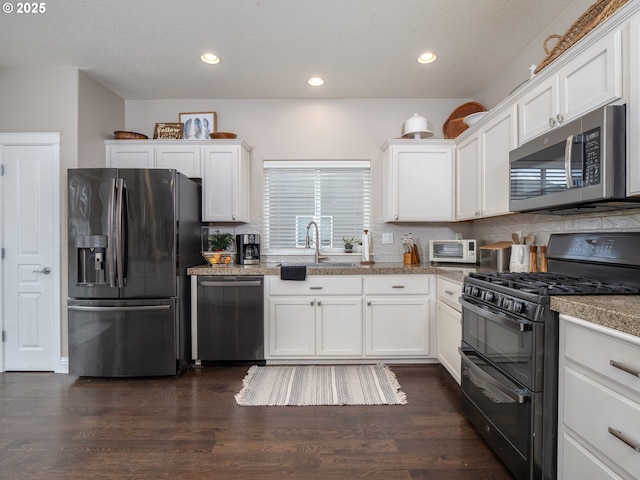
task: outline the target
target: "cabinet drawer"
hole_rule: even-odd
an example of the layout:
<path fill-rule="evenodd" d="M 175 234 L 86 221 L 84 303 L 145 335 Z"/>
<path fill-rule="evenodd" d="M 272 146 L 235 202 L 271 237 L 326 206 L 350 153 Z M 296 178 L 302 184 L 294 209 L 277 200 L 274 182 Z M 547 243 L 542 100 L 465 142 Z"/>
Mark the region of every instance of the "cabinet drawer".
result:
<path fill-rule="evenodd" d="M 269 278 L 269 295 L 362 295 L 362 278 L 357 276 L 317 276 L 307 276 L 305 281 L 296 281 L 282 280 L 277 277 Z"/>
<path fill-rule="evenodd" d="M 371 295 L 407 294 L 429 294 L 429 276 L 425 275 L 376 275 L 365 277 L 365 290 L 366 294 Z"/>
<path fill-rule="evenodd" d="M 640 371 L 640 338 L 636 344 L 630 342 L 637 338 L 629 335 L 629 342 L 622 339 L 625 334 L 613 331 L 614 337 L 575 323 L 569 318 L 563 315 L 565 330 L 564 341 L 565 356 L 570 359 L 627 388 L 636 393 L 640 394 L 640 377 L 636 376 L 610 364 L 611 360 L 622 366 L 636 372 Z"/>
<path fill-rule="evenodd" d="M 618 431 L 636 445 L 640 443 L 640 405 L 604 387 L 586 376 L 567 368 L 564 372 L 564 424 L 575 432 L 608 458 L 627 472 L 634 478 L 640 478 L 640 453 L 609 432 L 609 427 Z"/>
<path fill-rule="evenodd" d="M 459 299 L 462 293 L 462 284 L 438 276 L 437 281 L 437 296 L 438 300 L 442 301 L 460 313 L 462 310 Z"/>
<path fill-rule="evenodd" d="M 559 461 L 559 468 L 564 468 L 564 471 L 560 470 L 558 478 L 581 480 L 585 479 L 594 480 L 621 480 L 621 478 L 606 467 L 580 445 L 576 443 L 574 439 L 565 434 L 562 439 L 563 445 L 563 456 Z"/>

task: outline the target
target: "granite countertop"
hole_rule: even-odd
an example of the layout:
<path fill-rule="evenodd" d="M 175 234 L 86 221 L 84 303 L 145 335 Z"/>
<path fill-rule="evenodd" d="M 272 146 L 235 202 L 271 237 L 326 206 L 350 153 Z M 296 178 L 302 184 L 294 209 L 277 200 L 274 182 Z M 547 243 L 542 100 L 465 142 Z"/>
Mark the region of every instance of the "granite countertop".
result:
<path fill-rule="evenodd" d="M 551 307 L 554 311 L 566 314 L 632 335 L 640 336 L 640 296 L 628 295 L 596 296 L 552 296 L 551 301 Z M 427 263 L 418 265 L 405 265 L 401 263 L 376 263 L 372 265 L 360 265 L 356 263 L 352 266 L 307 266 L 307 275 L 375 275 L 436 274 L 461 283 L 470 272 L 491 271 L 476 265 L 456 265 L 446 266 Z M 186 271 L 190 275 L 280 275 L 279 264 L 267 262 L 259 265 L 235 265 L 228 267 L 204 265 L 190 268 Z"/>
<path fill-rule="evenodd" d="M 428 263 L 417 265 L 405 265 L 401 263 L 377 263 L 370 265 L 360 265 L 356 263 L 352 266 L 307 266 L 307 275 L 372 275 L 389 274 L 393 275 L 416 274 L 440 274 L 455 281 L 462 282 L 467 273 L 479 270 L 474 266 L 435 266 Z M 255 265 L 211 266 L 205 265 L 192 267 L 187 270 L 188 275 L 280 275 L 280 268 L 278 263 L 267 263 Z"/>
<path fill-rule="evenodd" d="M 552 310 L 569 315 L 603 326 L 636 336 L 640 336 L 640 296 L 632 295 L 613 295 L 571 296 L 551 296 L 551 306 Z"/>

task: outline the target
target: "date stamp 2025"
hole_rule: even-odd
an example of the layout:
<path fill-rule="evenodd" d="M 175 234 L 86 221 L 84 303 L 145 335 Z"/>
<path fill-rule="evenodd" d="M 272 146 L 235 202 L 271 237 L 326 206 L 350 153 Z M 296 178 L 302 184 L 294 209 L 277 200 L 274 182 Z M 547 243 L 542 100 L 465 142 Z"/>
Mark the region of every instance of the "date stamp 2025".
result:
<path fill-rule="evenodd" d="M 17 14 L 42 14 L 46 12 L 46 2 L 5 2 L 2 6 L 3 13 L 8 14 L 14 13 Z"/>

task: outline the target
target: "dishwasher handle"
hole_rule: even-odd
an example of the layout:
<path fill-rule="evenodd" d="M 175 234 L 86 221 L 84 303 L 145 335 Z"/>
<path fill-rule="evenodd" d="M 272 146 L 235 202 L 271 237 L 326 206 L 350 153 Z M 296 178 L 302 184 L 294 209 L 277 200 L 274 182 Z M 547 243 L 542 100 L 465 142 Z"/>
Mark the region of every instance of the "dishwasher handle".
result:
<path fill-rule="evenodd" d="M 204 281 L 198 282 L 198 286 L 207 287 L 260 287 L 262 283 L 260 280 L 250 280 L 228 281 L 223 280 L 219 281 Z"/>

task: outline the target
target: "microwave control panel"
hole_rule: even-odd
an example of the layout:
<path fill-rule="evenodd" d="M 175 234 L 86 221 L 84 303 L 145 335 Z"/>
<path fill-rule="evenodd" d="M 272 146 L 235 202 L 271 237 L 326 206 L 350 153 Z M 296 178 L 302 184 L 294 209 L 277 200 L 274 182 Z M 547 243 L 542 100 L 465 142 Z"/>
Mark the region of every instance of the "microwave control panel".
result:
<path fill-rule="evenodd" d="M 583 146 L 584 158 L 584 186 L 596 185 L 600 183 L 601 146 L 600 137 L 600 128 L 596 128 L 583 134 L 584 142 Z"/>

